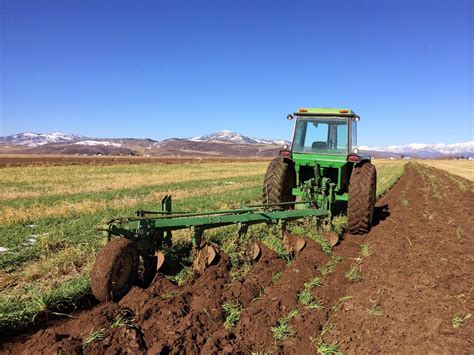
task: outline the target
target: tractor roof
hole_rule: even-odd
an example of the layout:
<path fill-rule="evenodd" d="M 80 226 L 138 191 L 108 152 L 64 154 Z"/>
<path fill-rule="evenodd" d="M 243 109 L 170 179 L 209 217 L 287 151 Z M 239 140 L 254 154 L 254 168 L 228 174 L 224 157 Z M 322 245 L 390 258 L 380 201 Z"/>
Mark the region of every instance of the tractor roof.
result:
<path fill-rule="evenodd" d="M 296 112 L 293 114 L 298 115 L 321 115 L 342 116 L 354 116 L 356 115 L 352 110 L 343 108 L 301 108 Z"/>

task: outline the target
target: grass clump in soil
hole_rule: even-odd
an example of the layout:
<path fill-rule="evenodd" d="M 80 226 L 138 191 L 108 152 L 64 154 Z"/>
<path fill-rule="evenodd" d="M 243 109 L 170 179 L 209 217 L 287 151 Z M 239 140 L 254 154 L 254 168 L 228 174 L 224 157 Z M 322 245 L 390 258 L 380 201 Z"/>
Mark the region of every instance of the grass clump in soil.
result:
<path fill-rule="evenodd" d="M 379 305 L 373 304 L 372 303 L 372 307 L 367 309 L 367 313 L 372 316 L 380 316 L 384 315 L 384 311 Z"/>
<path fill-rule="evenodd" d="M 302 304 L 310 309 L 316 309 L 320 310 L 324 308 L 322 303 L 319 300 L 315 299 L 311 292 L 312 288 L 318 287 L 322 285 L 322 281 L 318 276 L 309 281 L 304 284 L 304 289 L 299 293 L 298 298 L 298 303 Z"/>
<path fill-rule="evenodd" d="M 332 229 L 337 235 L 341 236 L 346 232 L 348 228 L 347 221 L 347 216 L 343 215 L 338 215 L 340 216 L 335 216 L 332 221 Z"/>
<path fill-rule="evenodd" d="M 344 296 L 339 298 L 336 304 L 332 307 L 332 311 L 335 312 L 336 312 L 340 311 L 346 302 L 350 301 L 350 300 L 354 297 L 350 295 L 346 295 Z"/>
<path fill-rule="evenodd" d="M 362 280 L 362 275 L 359 267 L 355 265 L 352 265 L 349 270 L 345 273 L 345 277 L 352 282 L 356 283 L 357 282 L 361 282 Z"/>
<path fill-rule="evenodd" d="M 169 300 L 174 298 L 177 294 L 177 292 L 175 291 L 170 291 L 172 292 L 168 292 L 161 295 L 161 299 L 164 300 Z"/>
<path fill-rule="evenodd" d="M 464 315 L 460 314 L 455 314 L 452 319 L 452 324 L 453 328 L 457 329 L 463 326 L 467 320 L 468 321 L 471 317 L 472 315 L 469 313 Z"/>
<path fill-rule="evenodd" d="M 335 267 L 341 262 L 343 258 L 341 256 L 333 255 L 332 255 L 329 260 L 325 265 L 319 267 L 320 274 L 324 276 L 333 272 L 334 272 Z"/>
<path fill-rule="evenodd" d="M 370 301 L 372 305 L 371 307 L 366 309 L 367 313 L 372 316 L 382 316 L 384 315 L 384 311 L 379 302 L 379 299 L 373 300 L 371 299 Z"/>
<path fill-rule="evenodd" d="M 382 307 L 381 306 L 381 299 L 384 293 L 384 289 L 379 289 L 377 292 L 376 297 L 368 299 L 371 304 L 371 307 L 366 309 L 367 313 L 372 316 L 380 316 L 384 315 L 384 311 Z"/>
<path fill-rule="evenodd" d="M 291 261 L 292 259 L 291 255 L 286 249 L 281 239 L 275 235 L 277 233 L 269 233 L 267 232 L 265 236 L 261 239 L 266 246 L 277 253 L 281 258 L 287 261 Z"/>
<path fill-rule="evenodd" d="M 96 331 L 92 329 L 89 335 L 83 339 L 82 345 L 84 349 L 88 347 L 91 343 L 102 340 L 109 334 L 110 330 L 122 327 L 134 327 L 133 322 L 135 315 L 130 309 L 123 309 L 119 314 L 110 324 L 108 328 L 102 328 Z"/>
<path fill-rule="evenodd" d="M 343 355 L 343 353 L 337 349 L 337 344 L 329 344 L 322 342 L 320 342 L 317 347 L 317 354 L 322 355 Z"/>
<path fill-rule="evenodd" d="M 318 300 L 316 300 L 308 289 L 305 289 L 299 293 L 298 302 L 303 305 L 308 307 L 310 309 L 315 309 L 320 310 L 324 308 L 323 304 Z"/>
<path fill-rule="evenodd" d="M 242 310 L 242 308 L 241 304 L 237 301 L 233 302 L 227 302 L 222 305 L 222 307 L 226 315 L 226 320 L 225 318 L 224 326 L 226 330 L 231 330 L 236 324 L 239 321 Z"/>
<path fill-rule="evenodd" d="M 121 327 L 125 326 L 126 327 L 130 327 L 133 325 L 133 321 L 135 316 L 133 312 L 129 309 L 123 309 L 120 313 L 114 320 L 111 324 L 110 326 L 112 329 Z"/>
<path fill-rule="evenodd" d="M 311 309 L 316 309 L 320 310 L 324 308 L 323 304 L 312 295 L 311 290 L 316 287 L 322 286 L 322 282 L 319 277 L 315 277 L 315 278 L 305 283 L 303 290 L 299 293 L 298 298 L 298 303 Z"/>
<path fill-rule="evenodd" d="M 279 320 L 276 326 L 271 328 L 271 330 L 276 341 L 282 341 L 284 340 L 295 333 L 293 327 L 289 324 L 291 320 L 295 317 L 299 315 L 299 311 L 296 309 L 291 310 L 288 315 L 283 318 Z"/>
<path fill-rule="evenodd" d="M 193 274 L 191 267 L 185 267 L 179 271 L 176 275 L 169 276 L 169 278 L 173 283 L 174 281 L 177 285 L 181 285 L 185 283 Z"/>
<path fill-rule="evenodd" d="M 107 332 L 105 328 L 103 328 L 96 331 L 94 331 L 92 330 L 88 336 L 83 340 L 82 344 L 83 348 L 87 348 L 91 343 L 102 340 L 106 337 Z"/>
<path fill-rule="evenodd" d="M 272 276 L 272 283 L 276 283 L 281 276 L 282 274 L 282 272 L 275 272 L 277 273 L 273 273 Z"/>
<path fill-rule="evenodd" d="M 367 257 L 371 255 L 370 248 L 369 244 L 368 243 L 364 243 L 359 245 L 360 251 L 360 257 L 362 258 Z"/>

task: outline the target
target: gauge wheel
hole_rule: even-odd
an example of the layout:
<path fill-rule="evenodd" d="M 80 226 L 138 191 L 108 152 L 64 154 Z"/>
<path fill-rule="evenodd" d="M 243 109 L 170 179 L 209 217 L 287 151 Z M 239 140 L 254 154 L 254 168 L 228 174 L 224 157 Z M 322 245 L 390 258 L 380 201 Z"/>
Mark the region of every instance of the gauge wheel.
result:
<path fill-rule="evenodd" d="M 101 302 L 111 301 L 118 302 L 123 296 L 127 294 L 136 281 L 138 276 L 139 254 L 138 250 L 134 242 L 124 238 L 111 239 L 101 251 L 97 258 L 92 271 L 91 278 L 91 287 L 93 295 Z"/>

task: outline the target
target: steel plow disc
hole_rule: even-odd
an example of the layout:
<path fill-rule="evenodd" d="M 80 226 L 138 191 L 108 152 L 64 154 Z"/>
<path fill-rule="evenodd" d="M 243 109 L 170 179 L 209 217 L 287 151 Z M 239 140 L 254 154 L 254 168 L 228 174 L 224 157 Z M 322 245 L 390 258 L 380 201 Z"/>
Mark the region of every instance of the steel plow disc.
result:
<path fill-rule="evenodd" d="M 165 261 L 165 257 L 163 253 L 159 251 L 158 250 L 155 254 L 156 258 L 157 258 L 157 262 L 156 271 L 160 270 L 163 265 Z"/>
<path fill-rule="evenodd" d="M 204 272 L 206 268 L 214 263 L 218 260 L 219 255 L 215 247 L 209 245 L 205 245 L 200 248 L 197 252 L 193 262 L 193 269 L 198 273 Z"/>
<path fill-rule="evenodd" d="M 339 241 L 339 235 L 333 232 L 326 232 L 323 235 L 323 237 L 330 245 L 332 249 Z"/>
<path fill-rule="evenodd" d="M 305 248 L 306 244 L 306 240 L 302 238 L 298 237 L 297 237 L 294 244 L 294 248 L 295 253 L 298 253 Z"/>
<path fill-rule="evenodd" d="M 262 253 L 262 249 L 260 245 L 258 243 L 254 243 L 252 249 L 252 258 L 254 261 L 258 261 Z"/>
<path fill-rule="evenodd" d="M 303 250 L 306 246 L 306 242 L 305 238 L 296 235 L 290 234 L 286 231 L 285 230 L 284 237 L 284 245 L 288 252 L 292 253 L 297 254 Z"/>
<path fill-rule="evenodd" d="M 215 249 L 211 246 L 209 245 L 204 248 L 206 248 L 207 258 L 207 265 L 211 265 L 212 263 L 215 259 L 217 255 L 217 253 Z"/>

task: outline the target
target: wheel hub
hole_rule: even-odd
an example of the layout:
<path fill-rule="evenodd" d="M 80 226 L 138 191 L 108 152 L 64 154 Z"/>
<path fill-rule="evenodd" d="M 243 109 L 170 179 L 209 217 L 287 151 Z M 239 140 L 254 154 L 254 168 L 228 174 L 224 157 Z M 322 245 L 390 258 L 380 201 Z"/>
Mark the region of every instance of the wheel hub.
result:
<path fill-rule="evenodd" d="M 127 283 L 130 278 L 133 266 L 133 261 L 131 256 L 127 254 L 123 254 L 117 261 L 115 267 L 113 268 L 111 280 L 112 280 L 111 285 L 113 289 L 117 290 L 121 290 Z"/>

